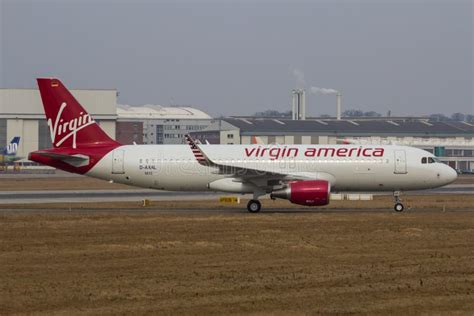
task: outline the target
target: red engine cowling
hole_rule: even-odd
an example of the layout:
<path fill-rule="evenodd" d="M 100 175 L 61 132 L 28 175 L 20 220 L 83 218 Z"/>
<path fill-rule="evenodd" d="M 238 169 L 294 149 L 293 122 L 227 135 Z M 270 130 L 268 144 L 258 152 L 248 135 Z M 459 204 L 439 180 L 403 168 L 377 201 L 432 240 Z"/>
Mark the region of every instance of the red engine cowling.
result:
<path fill-rule="evenodd" d="M 298 181 L 290 182 L 287 188 L 275 191 L 271 193 L 271 198 L 280 198 L 287 199 L 291 202 L 295 204 L 303 205 L 308 206 L 320 206 L 329 204 L 330 190 L 330 182 L 323 180 L 310 180 L 306 181 Z"/>

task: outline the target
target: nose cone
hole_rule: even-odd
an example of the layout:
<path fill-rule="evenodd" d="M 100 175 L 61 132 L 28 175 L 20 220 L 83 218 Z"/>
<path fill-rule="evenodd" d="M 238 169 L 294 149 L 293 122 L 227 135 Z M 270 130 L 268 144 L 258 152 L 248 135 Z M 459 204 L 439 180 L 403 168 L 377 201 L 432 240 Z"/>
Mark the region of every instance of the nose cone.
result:
<path fill-rule="evenodd" d="M 443 175 L 443 179 L 445 183 L 445 184 L 449 184 L 453 182 L 457 179 L 457 173 L 454 169 L 449 166 L 445 165 L 447 166 L 444 166 Z"/>

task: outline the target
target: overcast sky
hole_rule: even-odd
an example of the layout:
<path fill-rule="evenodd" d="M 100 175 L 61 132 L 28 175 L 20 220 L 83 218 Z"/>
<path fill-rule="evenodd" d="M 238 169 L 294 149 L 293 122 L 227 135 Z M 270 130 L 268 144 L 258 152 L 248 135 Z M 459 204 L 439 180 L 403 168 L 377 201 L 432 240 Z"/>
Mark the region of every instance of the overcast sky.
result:
<path fill-rule="evenodd" d="M 119 92 L 119 103 L 132 105 L 151 104 L 168 105 L 172 104 L 193 105 L 213 115 L 242 115 L 270 109 L 285 111 L 290 109 L 290 90 L 298 86 L 338 89 L 343 95 L 343 109 L 353 108 L 384 113 L 391 109 L 393 115 L 416 115 L 434 113 L 473 112 L 473 2 L 469 0 L 418 1 L 226 1 L 70 1 L 66 0 L 46 1 L 1 0 L 0 86 L 6 88 L 36 88 L 35 78 L 39 76 L 58 76 L 69 88 L 116 88 Z M 307 94 L 307 105 L 309 114 L 335 114 L 335 95 Z"/>

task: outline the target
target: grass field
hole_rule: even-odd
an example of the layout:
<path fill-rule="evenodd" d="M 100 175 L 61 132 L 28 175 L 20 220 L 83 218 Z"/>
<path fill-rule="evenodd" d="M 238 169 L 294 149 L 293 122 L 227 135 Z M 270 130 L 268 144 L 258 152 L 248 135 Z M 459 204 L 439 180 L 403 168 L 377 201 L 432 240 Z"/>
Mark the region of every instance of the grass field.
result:
<path fill-rule="evenodd" d="M 460 195 L 413 195 L 403 196 L 407 211 L 399 214 L 392 211 L 393 200 L 392 196 L 375 196 L 373 201 L 333 201 L 330 205 L 319 208 L 309 208 L 293 205 L 283 200 L 262 200 L 264 212 L 257 214 L 247 214 L 244 199 L 241 204 L 223 205 L 214 200 L 186 201 L 152 201 L 150 206 L 142 207 L 140 202 L 64 203 L 0 205 L 0 314 L 72 315 L 77 314 L 240 314 L 271 315 L 332 313 L 383 314 L 445 314 L 474 315 L 474 194 Z M 0 181 L 2 189 L 42 190 L 121 189 L 129 187 L 81 177 L 63 178 L 45 179 L 8 179 Z"/>
<path fill-rule="evenodd" d="M 0 309 L 3 314 L 31 313 L 48 315 L 93 314 L 144 314 L 148 313 L 201 314 L 253 313 L 262 314 L 321 313 L 381 313 L 412 314 L 453 313 L 471 315 L 474 311 L 474 213 L 467 211 L 440 212 L 427 210 L 402 214 L 365 212 L 302 213 L 224 214 L 203 211 L 199 213 L 177 212 L 0 212 Z"/>

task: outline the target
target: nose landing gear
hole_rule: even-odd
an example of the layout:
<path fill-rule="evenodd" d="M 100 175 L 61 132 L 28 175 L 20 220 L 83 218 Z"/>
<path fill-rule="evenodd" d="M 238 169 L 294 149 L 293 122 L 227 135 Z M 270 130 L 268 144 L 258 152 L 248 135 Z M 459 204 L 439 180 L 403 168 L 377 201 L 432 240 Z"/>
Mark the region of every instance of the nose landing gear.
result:
<path fill-rule="evenodd" d="M 401 202 L 401 197 L 400 199 L 401 192 L 399 191 L 394 191 L 393 195 L 395 200 L 394 210 L 397 212 L 403 212 L 404 210 L 404 206 Z"/>

